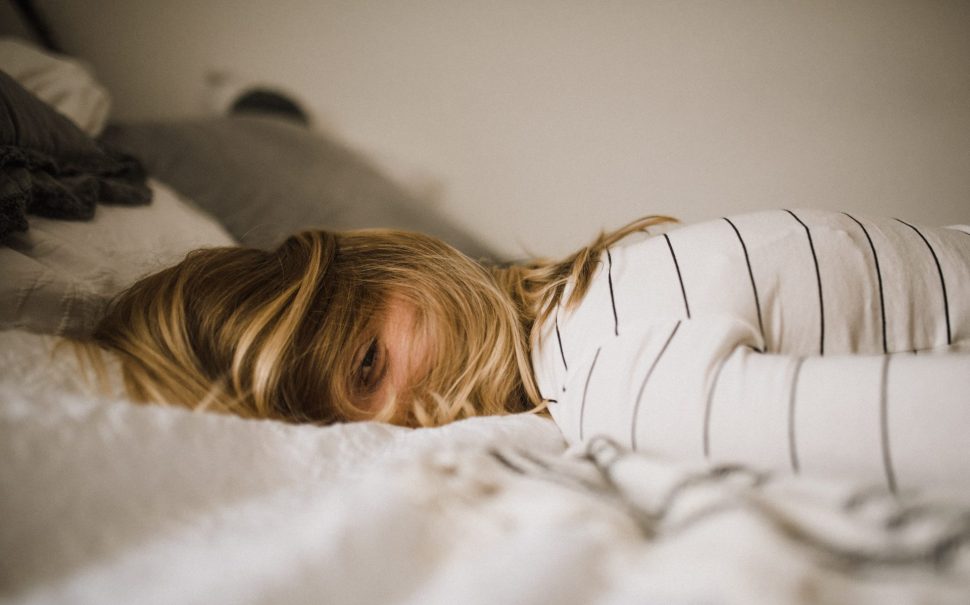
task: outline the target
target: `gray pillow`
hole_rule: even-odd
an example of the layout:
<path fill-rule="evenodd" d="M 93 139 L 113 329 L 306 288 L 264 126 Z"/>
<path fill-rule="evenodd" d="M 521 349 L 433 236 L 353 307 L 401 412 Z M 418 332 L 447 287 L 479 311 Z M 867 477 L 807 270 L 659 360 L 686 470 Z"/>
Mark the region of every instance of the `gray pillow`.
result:
<path fill-rule="evenodd" d="M 116 124 L 109 127 L 102 138 L 132 153 L 143 161 L 150 174 L 168 184 L 217 218 L 240 243 L 256 247 L 270 248 L 295 231 L 315 227 L 338 230 L 372 227 L 386 227 L 418 231 L 439 237 L 473 258 L 498 260 L 493 252 L 465 231 L 436 214 L 391 181 L 357 153 L 329 137 L 289 121 L 271 116 L 240 114 L 229 116 L 177 121 Z"/>
<path fill-rule="evenodd" d="M 0 241 L 4 241 L 12 232 L 27 231 L 27 213 L 57 219 L 92 219 L 96 203 L 135 205 L 147 204 L 151 199 L 142 166 L 133 158 L 98 144 L 70 120 L 29 91 L 5 72 L 0 71 Z"/>

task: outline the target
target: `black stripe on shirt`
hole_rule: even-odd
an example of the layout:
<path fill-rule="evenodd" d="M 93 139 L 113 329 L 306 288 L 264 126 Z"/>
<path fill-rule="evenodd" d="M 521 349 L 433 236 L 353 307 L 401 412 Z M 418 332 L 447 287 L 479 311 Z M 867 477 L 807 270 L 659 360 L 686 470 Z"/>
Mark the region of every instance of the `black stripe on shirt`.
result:
<path fill-rule="evenodd" d="M 911 228 L 923 241 L 929 250 L 936 265 L 940 279 L 944 305 L 944 313 L 946 321 L 946 325 L 947 345 L 951 345 L 951 335 L 948 300 L 945 281 L 941 265 L 934 249 L 927 239 L 916 227 L 897 218 L 897 221 Z"/>
<path fill-rule="evenodd" d="M 820 357 L 824 355 L 824 341 L 825 331 L 824 310 L 822 284 L 818 260 L 810 230 L 806 224 L 796 215 L 790 210 L 784 210 L 789 214 L 804 228 L 807 238 L 814 265 L 817 283 L 817 287 L 819 306 L 820 330 L 819 353 Z"/>
<path fill-rule="evenodd" d="M 685 288 L 679 264 L 670 239 L 667 234 L 663 234 L 664 239 L 666 240 L 677 275 L 680 287 L 685 308 L 686 316 L 690 320 L 691 315 Z"/>
<path fill-rule="evenodd" d="M 558 321 L 558 308 L 555 319 L 555 330 L 557 338 L 558 345 L 560 352 L 562 361 L 564 366 L 564 370 L 568 372 L 568 365 L 565 358 L 559 326 Z"/>
<path fill-rule="evenodd" d="M 582 441 L 584 437 L 584 417 L 588 391 L 590 380 L 596 365 L 602 347 L 598 347 L 590 367 L 585 383 L 581 404 L 579 416 L 579 440 Z"/>
<path fill-rule="evenodd" d="M 797 452 L 796 427 L 795 413 L 796 411 L 796 398 L 797 389 L 800 373 L 804 358 L 799 357 L 794 368 L 789 399 L 788 422 L 788 436 L 790 460 L 792 469 L 795 474 L 799 474 L 800 468 Z"/>
<path fill-rule="evenodd" d="M 681 325 L 681 321 L 678 320 L 664 344 L 652 363 L 645 375 L 641 385 L 636 399 L 631 422 L 631 449 L 636 451 L 637 447 L 636 434 L 637 422 L 641 401 L 646 385 L 649 380 L 659 361 L 666 351 L 671 341 Z"/>
<path fill-rule="evenodd" d="M 887 394 L 889 362 L 892 357 L 887 355 L 883 359 L 880 381 L 880 406 L 879 410 L 880 418 L 880 436 L 883 464 L 889 490 L 894 494 L 897 490 L 897 486 L 894 468 L 892 462 L 888 422 L 888 392 Z"/>
<path fill-rule="evenodd" d="M 745 260 L 752 288 L 763 348 L 766 347 L 765 335 L 759 297 L 746 245 L 739 231 L 735 225 L 729 218 L 722 217 L 731 227 L 734 231 L 741 245 Z"/>
<path fill-rule="evenodd" d="M 614 294 L 614 290 L 612 276 L 612 259 L 609 247 L 606 250 L 608 261 L 608 282 L 614 321 L 614 332 L 618 337 L 618 318 Z"/>
<path fill-rule="evenodd" d="M 887 333 L 887 326 L 885 312 L 885 307 L 883 283 L 878 256 L 873 242 L 867 230 L 863 224 L 854 217 L 844 212 L 842 213 L 855 222 L 860 227 L 868 242 L 872 253 L 876 272 L 878 287 L 882 336 L 882 343 L 884 354 L 888 354 Z"/>
<path fill-rule="evenodd" d="M 559 308 L 558 305 L 554 319 L 555 330 L 562 361 L 564 366 L 564 372 L 568 375 L 568 365 L 565 357 L 558 321 L 558 316 Z M 564 375 L 562 385 L 562 392 L 566 393 L 566 382 L 567 376 Z"/>

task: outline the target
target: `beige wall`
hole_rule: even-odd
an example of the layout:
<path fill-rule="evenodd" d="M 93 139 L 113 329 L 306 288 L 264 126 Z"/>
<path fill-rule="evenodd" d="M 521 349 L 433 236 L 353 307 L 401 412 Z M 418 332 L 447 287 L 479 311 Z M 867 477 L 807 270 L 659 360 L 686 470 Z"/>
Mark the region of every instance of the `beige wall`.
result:
<path fill-rule="evenodd" d="M 315 2 L 311 0 L 230 2 L 224 1 L 40 0 L 67 50 L 91 60 L 114 95 L 119 116 L 178 116 L 199 112 L 205 71 L 223 69 L 297 90 L 317 114 L 357 147 L 425 169 L 441 183 L 440 208 L 509 254 L 566 252 L 603 227 L 616 226 L 640 214 L 663 211 L 692 221 L 755 208 L 811 206 L 895 215 L 932 224 L 970 221 L 970 2 L 843 0 L 806 2 L 770 1 L 545 2 L 540 0 L 459 1 L 449 0 Z"/>

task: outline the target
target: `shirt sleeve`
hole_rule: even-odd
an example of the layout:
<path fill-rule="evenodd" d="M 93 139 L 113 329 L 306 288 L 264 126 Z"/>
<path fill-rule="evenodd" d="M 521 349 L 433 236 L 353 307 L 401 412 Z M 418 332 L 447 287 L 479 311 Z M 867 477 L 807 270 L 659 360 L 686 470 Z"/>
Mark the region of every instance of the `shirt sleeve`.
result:
<path fill-rule="evenodd" d="M 643 322 L 597 344 L 572 367 L 550 410 L 569 442 L 583 442 L 601 434 L 635 450 L 679 458 L 705 458 L 713 462 L 738 463 L 811 475 L 845 476 L 871 483 L 883 483 L 893 490 L 915 486 L 970 486 L 970 456 L 965 445 L 970 424 L 970 354 L 923 354 L 812 356 L 807 357 L 760 353 L 757 329 L 738 320 L 715 318 Z"/>

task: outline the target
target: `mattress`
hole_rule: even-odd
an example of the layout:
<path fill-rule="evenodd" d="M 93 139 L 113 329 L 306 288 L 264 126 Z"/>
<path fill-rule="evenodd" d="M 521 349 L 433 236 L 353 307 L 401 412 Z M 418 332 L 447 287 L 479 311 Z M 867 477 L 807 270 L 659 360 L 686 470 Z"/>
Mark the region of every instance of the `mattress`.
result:
<path fill-rule="evenodd" d="M 568 449 L 551 420 L 534 415 L 479 418 L 431 429 L 408 429 L 376 423 L 341 424 L 325 427 L 250 420 L 171 407 L 135 405 L 117 394 L 104 396 L 87 381 L 72 350 L 53 338 L 11 329 L 0 333 L 0 519 L 0 596 L 10 603 L 585 603 L 918 602 L 965 603 L 970 592 L 970 510 L 960 498 L 918 493 L 889 497 L 881 487 L 812 481 L 768 474 L 747 468 L 691 466 L 628 450 L 607 440 L 593 440 L 585 449 Z"/>

